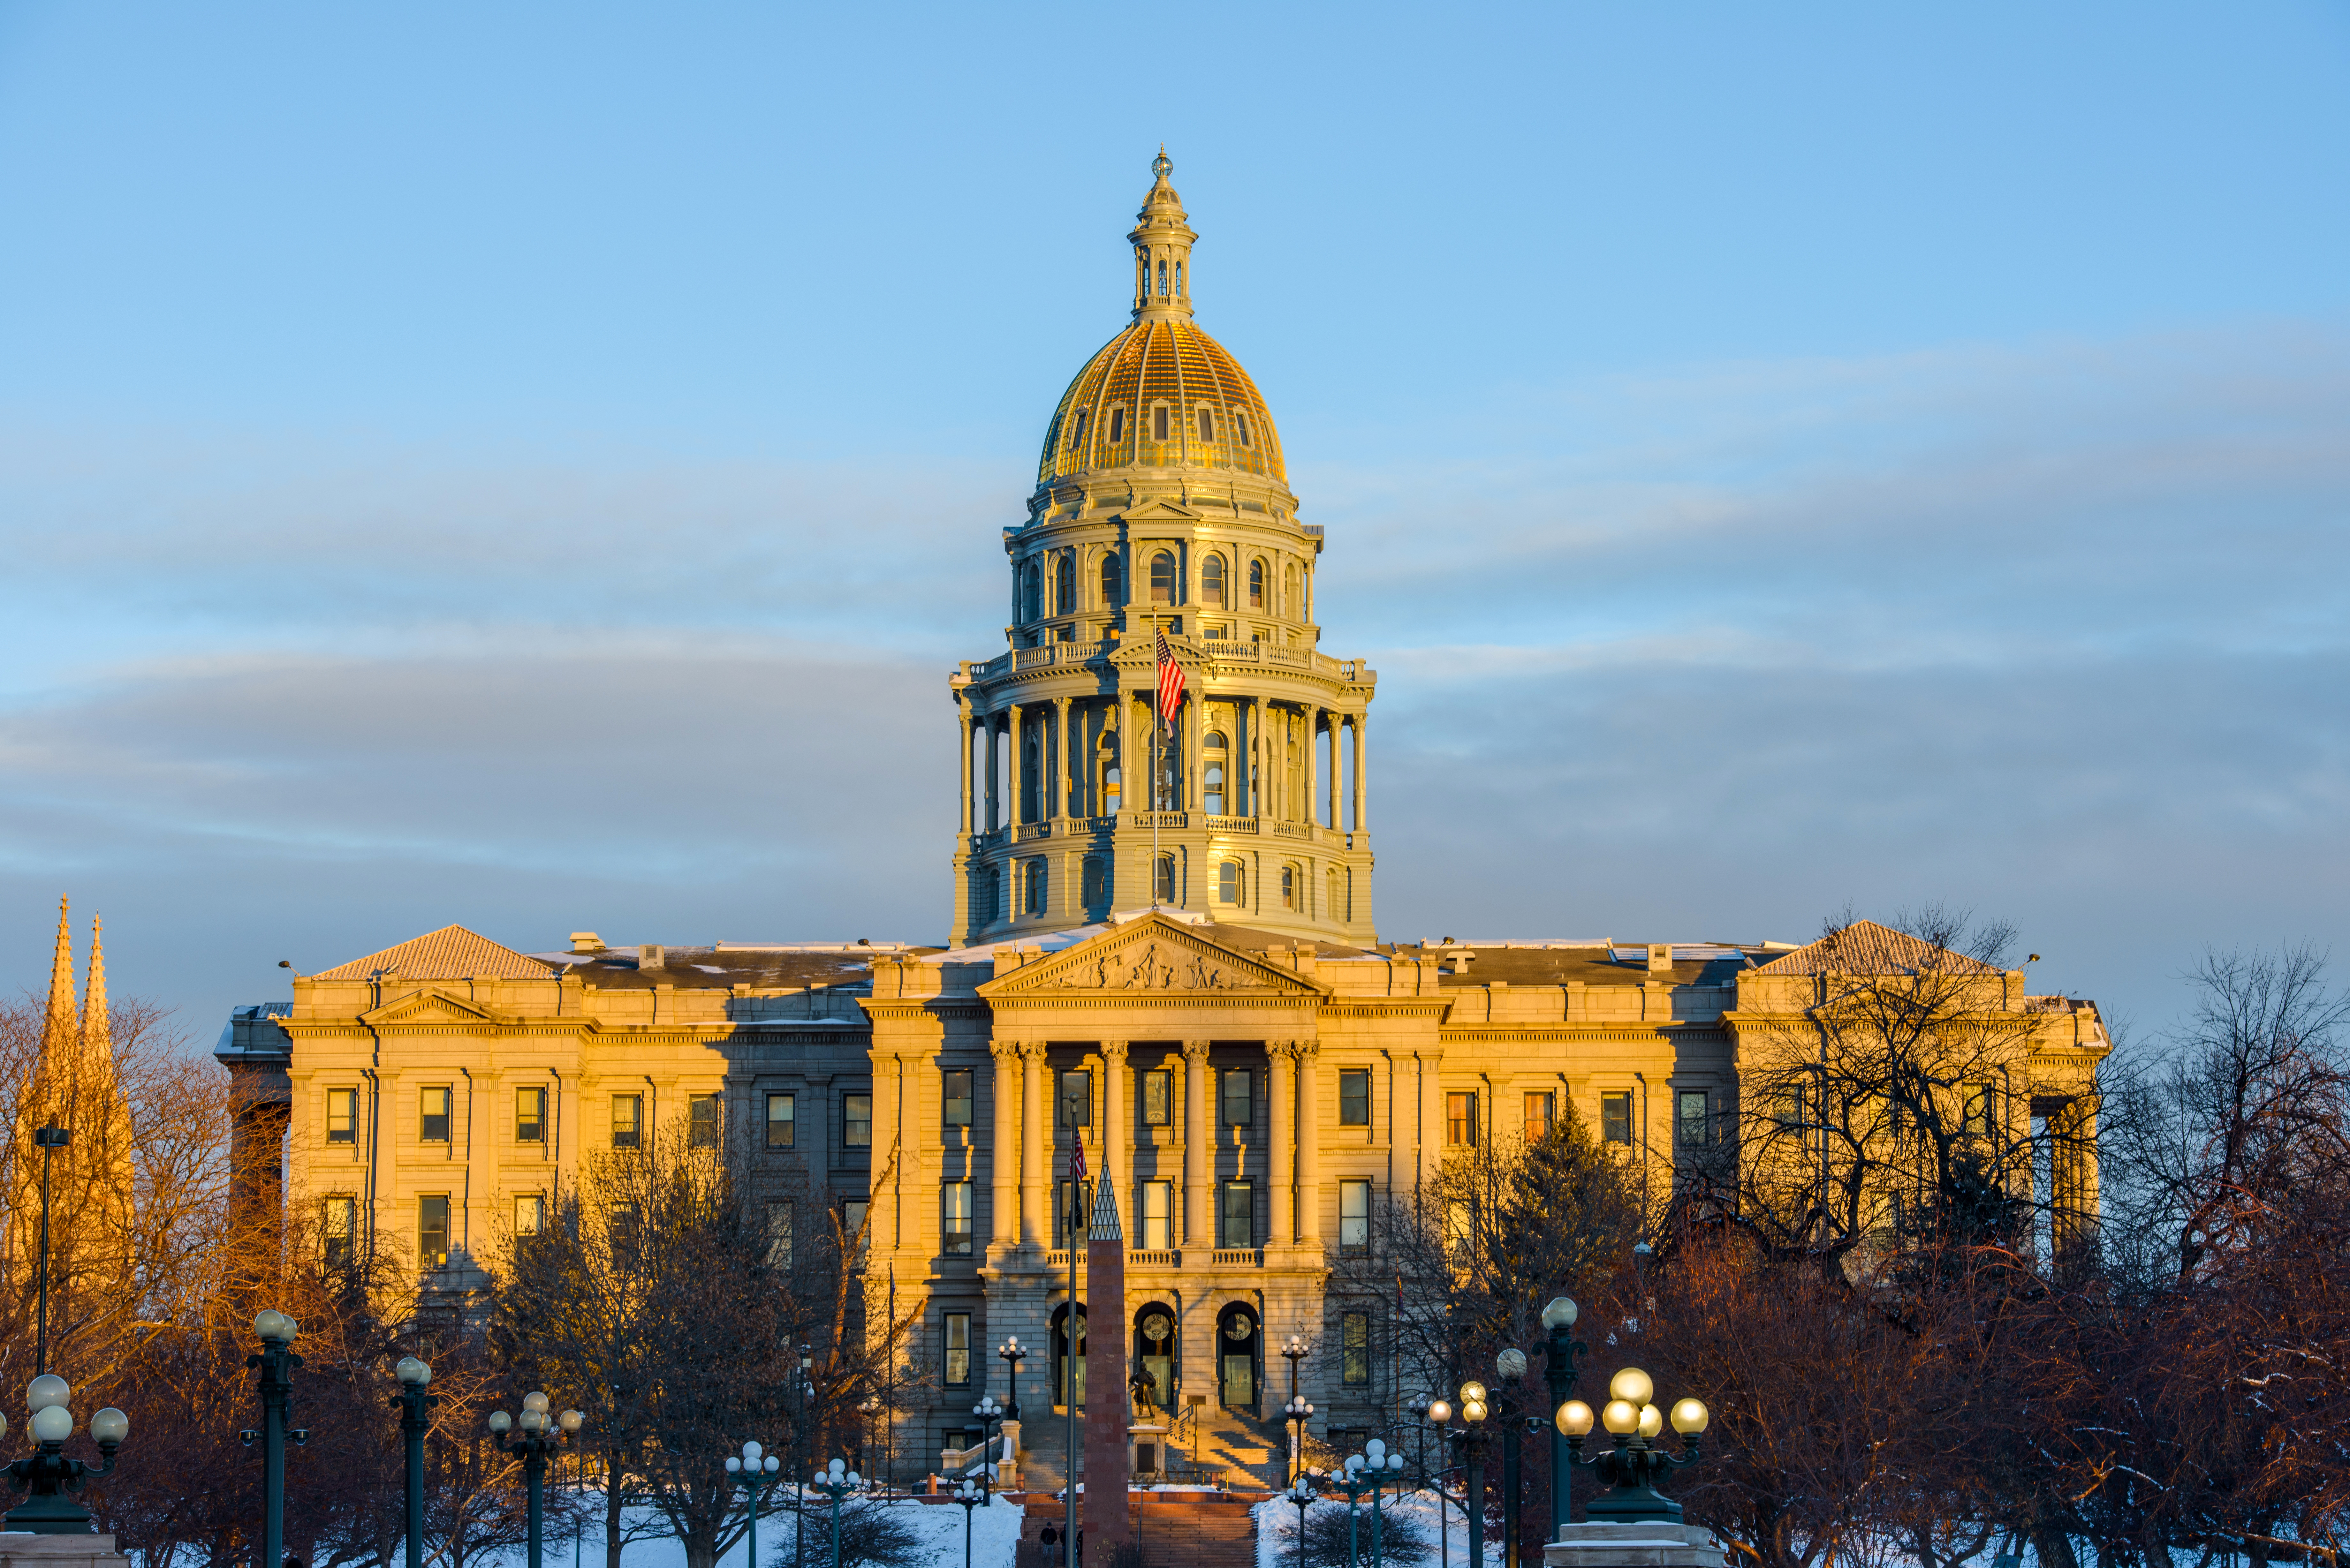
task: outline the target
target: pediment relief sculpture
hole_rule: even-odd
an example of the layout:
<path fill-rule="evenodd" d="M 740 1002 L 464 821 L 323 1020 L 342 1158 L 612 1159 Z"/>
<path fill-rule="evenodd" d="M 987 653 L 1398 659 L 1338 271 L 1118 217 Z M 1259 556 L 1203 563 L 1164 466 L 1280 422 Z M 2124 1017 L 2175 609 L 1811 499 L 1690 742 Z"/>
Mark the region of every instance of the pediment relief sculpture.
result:
<path fill-rule="evenodd" d="M 1175 994 L 1227 992 L 1318 994 L 1318 987 L 1248 955 L 1184 934 L 1170 924 L 1152 920 L 1135 930 L 1108 934 L 996 978 L 981 988 L 983 994 L 1047 994 L 1059 992 L 1141 992 Z"/>

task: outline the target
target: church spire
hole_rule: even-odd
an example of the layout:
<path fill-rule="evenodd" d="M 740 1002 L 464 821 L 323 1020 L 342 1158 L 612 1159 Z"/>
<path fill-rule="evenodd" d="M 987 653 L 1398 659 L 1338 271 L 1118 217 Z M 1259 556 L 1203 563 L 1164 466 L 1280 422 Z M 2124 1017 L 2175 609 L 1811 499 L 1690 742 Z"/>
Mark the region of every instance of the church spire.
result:
<path fill-rule="evenodd" d="M 110 1021 L 102 950 L 102 921 L 94 919 L 92 943 L 82 1006 L 81 1034 L 85 1060 L 99 1062 L 111 1062 Z"/>
<path fill-rule="evenodd" d="M 1151 165 L 1156 179 L 1128 237 L 1136 256 L 1134 314 L 1136 319 L 1189 319 L 1193 313 L 1189 291 L 1190 253 L 1197 235 L 1190 228 L 1180 198 L 1169 181 L 1172 167 L 1162 147 Z"/>
<path fill-rule="evenodd" d="M 75 1009 L 75 991 L 69 918 L 69 900 L 61 897 L 59 919 L 55 943 L 52 972 L 42 1039 L 43 1056 L 54 1051 L 70 1051 L 79 1029 Z"/>

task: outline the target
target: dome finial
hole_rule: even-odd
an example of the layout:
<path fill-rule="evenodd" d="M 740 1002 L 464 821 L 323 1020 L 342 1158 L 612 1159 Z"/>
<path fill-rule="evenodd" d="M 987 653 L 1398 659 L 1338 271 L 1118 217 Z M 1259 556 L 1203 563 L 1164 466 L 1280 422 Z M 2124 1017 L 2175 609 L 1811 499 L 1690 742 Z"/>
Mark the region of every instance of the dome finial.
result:
<path fill-rule="evenodd" d="M 1172 166 L 1171 161 L 1166 155 L 1163 140 L 1157 154 L 1150 166 L 1157 181 L 1163 183 L 1171 172 Z"/>
<path fill-rule="evenodd" d="M 1136 256 L 1135 317 L 1139 319 L 1147 315 L 1187 318 L 1192 314 L 1187 274 L 1191 246 L 1196 236 L 1189 227 L 1180 197 L 1170 182 L 1172 166 L 1162 142 L 1150 165 L 1156 178 L 1137 215 L 1137 225 L 1127 236 Z"/>

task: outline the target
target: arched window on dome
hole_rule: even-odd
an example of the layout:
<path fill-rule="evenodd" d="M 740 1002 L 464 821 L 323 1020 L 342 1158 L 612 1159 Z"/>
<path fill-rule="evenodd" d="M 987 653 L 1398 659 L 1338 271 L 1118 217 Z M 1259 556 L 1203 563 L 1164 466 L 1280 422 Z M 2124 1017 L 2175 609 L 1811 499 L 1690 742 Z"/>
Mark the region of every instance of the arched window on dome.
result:
<path fill-rule="evenodd" d="M 1118 444 L 1123 438 L 1126 411 L 1122 406 L 1114 408 L 1111 411 L 1107 442 L 1113 446 Z"/>
<path fill-rule="evenodd" d="M 1074 552 L 1064 552 L 1056 562 L 1055 589 L 1055 614 L 1065 615 L 1071 613 L 1076 608 L 1076 564 Z"/>
<path fill-rule="evenodd" d="M 1261 609 L 1264 606 L 1265 564 L 1261 558 L 1250 563 L 1248 572 L 1248 607 Z"/>
<path fill-rule="evenodd" d="M 1203 808 L 1210 816 L 1226 815 L 1226 736 L 1220 731 L 1210 730 L 1202 739 L 1203 765 L 1202 770 Z"/>
<path fill-rule="evenodd" d="M 1170 439 L 1170 409 L 1162 404 L 1152 409 L 1152 440 L 1164 442 Z"/>
<path fill-rule="evenodd" d="M 1100 586 L 1104 608 L 1114 608 L 1123 606 L 1124 600 L 1120 558 L 1114 550 L 1102 556 L 1100 574 Z"/>
<path fill-rule="evenodd" d="M 1201 589 L 1202 602 L 1209 607 L 1223 607 L 1225 604 L 1225 589 L 1226 575 L 1225 563 L 1221 556 L 1210 553 L 1201 563 Z"/>
<path fill-rule="evenodd" d="M 1161 259 L 1158 265 L 1158 294 L 1162 298 L 1169 297 L 1169 269 L 1167 260 Z"/>
<path fill-rule="evenodd" d="M 1070 438 L 1068 443 L 1069 449 L 1073 451 L 1079 449 L 1083 445 L 1089 410 L 1081 407 L 1076 413 L 1072 422 Z"/>
<path fill-rule="evenodd" d="M 1232 416 L 1237 437 L 1243 448 L 1252 445 L 1249 426 L 1245 413 L 1235 410 Z"/>
<path fill-rule="evenodd" d="M 1023 566 L 1019 611 L 1022 621 L 1033 621 L 1043 618 L 1041 572 L 1036 563 L 1031 562 Z"/>
<path fill-rule="evenodd" d="M 1179 260 L 1175 264 L 1175 294 L 1178 298 L 1185 297 L 1184 271 L 1184 263 Z"/>
<path fill-rule="evenodd" d="M 1150 591 L 1152 602 L 1159 604 L 1175 604 L 1175 558 L 1170 552 L 1162 551 L 1153 555 L 1150 565 Z"/>
<path fill-rule="evenodd" d="M 1097 752 L 1097 814 L 1115 815 L 1120 808 L 1122 792 L 1118 734 L 1114 732 L 1106 732 L 1101 738 Z"/>
<path fill-rule="evenodd" d="M 1214 426 L 1212 410 L 1203 406 L 1197 410 L 1197 420 L 1200 440 L 1204 442 L 1214 441 Z"/>

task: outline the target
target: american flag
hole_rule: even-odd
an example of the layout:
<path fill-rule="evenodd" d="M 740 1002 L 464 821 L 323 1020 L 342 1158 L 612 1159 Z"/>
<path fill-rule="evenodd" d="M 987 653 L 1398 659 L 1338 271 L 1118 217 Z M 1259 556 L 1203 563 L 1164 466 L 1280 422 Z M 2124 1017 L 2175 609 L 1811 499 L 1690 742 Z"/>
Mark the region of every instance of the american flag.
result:
<path fill-rule="evenodd" d="M 1163 629 L 1157 631 L 1156 645 L 1159 713 L 1168 733 L 1173 733 L 1173 724 L 1184 696 L 1185 680 L 1181 666 L 1175 660 Z"/>
<path fill-rule="evenodd" d="M 1073 1143 L 1068 1168 L 1068 1179 L 1073 1184 L 1084 1181 L 1087 1178 L 1087 1170 L 1083 1142 L 1081 1137 Z"/>

